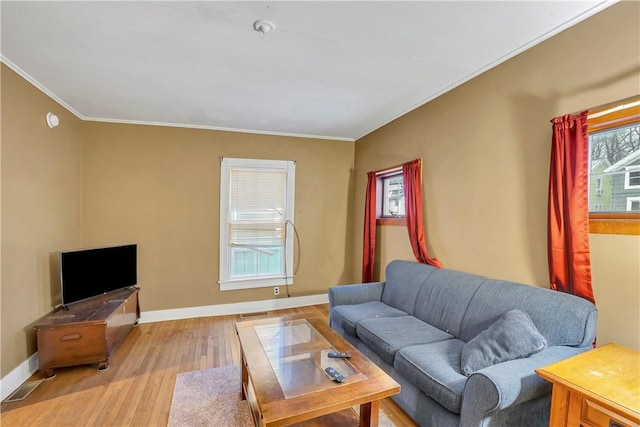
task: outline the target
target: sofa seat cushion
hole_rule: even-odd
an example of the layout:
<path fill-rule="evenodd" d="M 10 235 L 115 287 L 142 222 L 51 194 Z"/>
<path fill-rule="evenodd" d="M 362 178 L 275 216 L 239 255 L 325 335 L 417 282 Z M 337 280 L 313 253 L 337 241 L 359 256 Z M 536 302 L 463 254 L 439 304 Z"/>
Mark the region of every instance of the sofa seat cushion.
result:
<path fill-rule="evenodd" d="M 467 379 L 468 378 L 460 373 L 460 355 L 465 342 L 456 339 L 405 347 L 397 352 L 394 363 L 394 367 L 397 371 L 428 396 L 453 413 L 460 414 L 462 396 Z"/>
<path fill-rule="evenodd" d="M 341 305 L 332 308 L 332 318 L 348 333 L 354 336 L 357 335 L 356 327 L 361 320 L 373 318 L 408 316 L 406 312 L 389 306 L 383 302 L 377 301 L 366 302 L 366 303 L 351 305 Z"/>
<path fill-rule="evenodd" d="M 413 316 L 403 316 L 401 317 L 379 318 L 373 318 L 361 320 L 357 326 L 357 336 L 370 348 L 379 356 L 392 366 L 397 351 L 402 348 L 410 345 L 423 344 L 450 339 L 454 338 L 453 336 L 430 325 Z"/>

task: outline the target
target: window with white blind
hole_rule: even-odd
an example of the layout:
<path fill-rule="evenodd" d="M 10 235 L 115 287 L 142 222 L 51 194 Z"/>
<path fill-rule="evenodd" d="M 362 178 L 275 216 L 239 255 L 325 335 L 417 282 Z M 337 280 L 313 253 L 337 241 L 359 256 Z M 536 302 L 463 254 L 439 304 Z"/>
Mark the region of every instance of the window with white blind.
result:
<path fill-rule="evenodd" d="M 220 290 L 242 289 L 292 284 L 293 254 L 293 227 L 295 168 L 295 162 L 291 161 L 223 158 L 221 168 L 220 214 Z"/>

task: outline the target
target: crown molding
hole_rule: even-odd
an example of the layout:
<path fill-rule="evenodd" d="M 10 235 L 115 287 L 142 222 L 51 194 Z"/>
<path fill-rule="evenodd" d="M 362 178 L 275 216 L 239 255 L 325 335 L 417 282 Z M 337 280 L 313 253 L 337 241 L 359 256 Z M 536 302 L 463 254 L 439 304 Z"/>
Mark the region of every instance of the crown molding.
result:
<path fill-rule="evenodd" d="M 12 70 L 46 95 L 62 106 L 64 108 L 82 120 L 87 120 L 84 116 L 52 92 L 30 75 L 2 54 L 0 54 L 0 61 L 6 65 Z"/>

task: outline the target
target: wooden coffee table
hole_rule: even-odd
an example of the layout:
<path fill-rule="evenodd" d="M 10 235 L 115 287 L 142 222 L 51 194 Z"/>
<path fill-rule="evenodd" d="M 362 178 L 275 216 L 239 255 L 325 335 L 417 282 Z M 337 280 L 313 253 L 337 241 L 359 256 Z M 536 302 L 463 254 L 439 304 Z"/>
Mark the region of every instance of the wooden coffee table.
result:
<path fill-rule="evenodd" d="M 400 392 L 400 385 L 363 355 L 319 318 L 303 315 L 268 318 L 235 323 L 242 354 L 242 398 L 248 401 L 256 426 L 267 427 L 293 425 L 378 426 L 380 400 Z M 347 377 L 344 383 L 333 382 L 323 370 L 329 365 Z M 326 356 L 330 351 L 349 352 L 352 356 L 348 359 L 333 359 Z M 360 405 L 359 417 L 352 408 Z"/>

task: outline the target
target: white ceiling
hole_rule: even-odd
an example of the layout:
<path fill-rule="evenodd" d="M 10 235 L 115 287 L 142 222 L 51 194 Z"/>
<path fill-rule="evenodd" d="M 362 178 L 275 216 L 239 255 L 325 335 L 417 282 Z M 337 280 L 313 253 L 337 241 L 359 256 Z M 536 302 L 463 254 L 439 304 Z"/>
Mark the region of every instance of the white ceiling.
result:
<path fill-rule="evenodd" d="M 195 1 L 153 2 L 1 1 L 1 60 L 84 120 L 157 124 L 351 140 L 357 139 L 523 51 L 613 4 L 613 1 L 513 1 L 309 2 L 216 2 Z M 253 21 L 265 19 L 275 22 L 277 29 L 267 35 L 253 31 Z"/>

